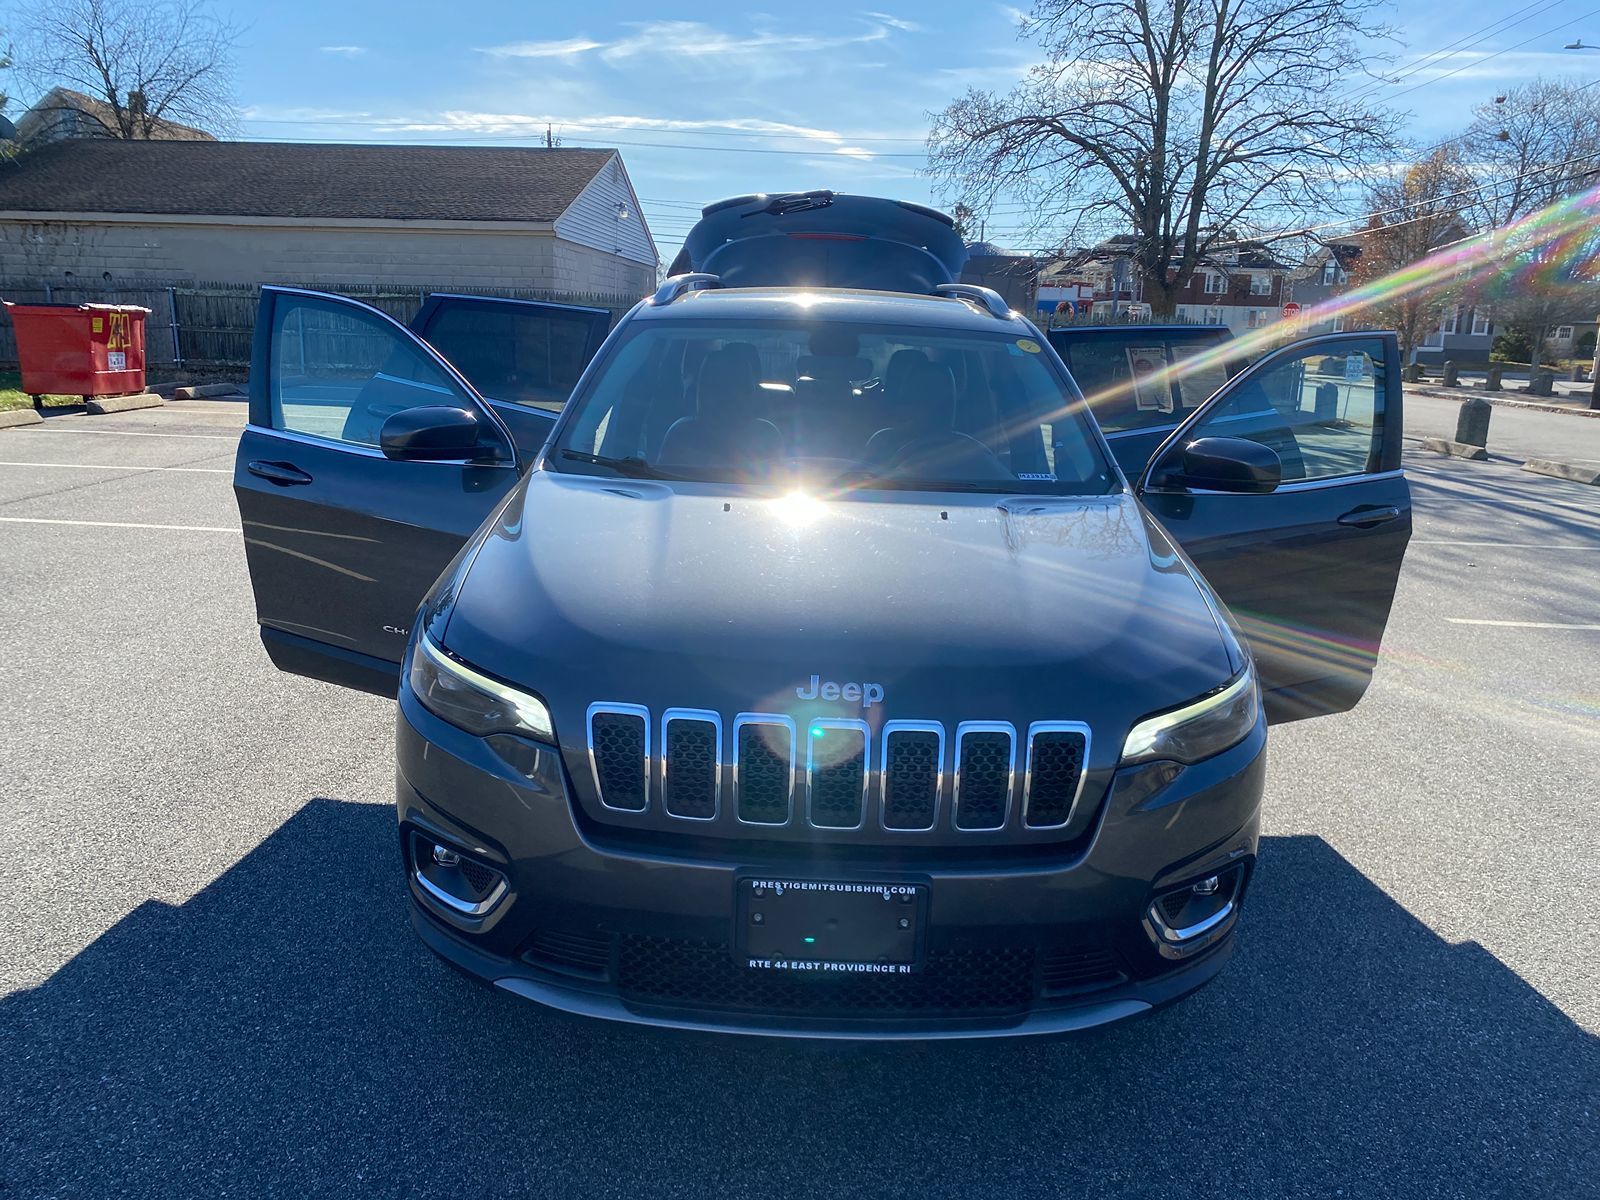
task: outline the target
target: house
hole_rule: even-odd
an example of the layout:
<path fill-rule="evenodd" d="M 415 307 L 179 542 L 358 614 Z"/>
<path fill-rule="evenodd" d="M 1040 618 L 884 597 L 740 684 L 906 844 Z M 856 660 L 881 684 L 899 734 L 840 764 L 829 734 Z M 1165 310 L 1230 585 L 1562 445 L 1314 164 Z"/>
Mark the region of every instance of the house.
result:
<path fill-rule="evenodd" d="M 1240 240 L 1210 252 L 1178 296 L 1174 315 L 1178 321 L 1225 325 L 1237 332 L 1275 322 L 1286 299 L 1285 282 L 1291 269 L 1261 243 Z M 1138 241 L 1135 235 L 1117 235 L 1046 270 L 1043 276 L 1055 286 L 1080 289 L 1087 283 L 1091 293 L 1088 306 L 1092 317 L 1111 318 L 1132 314 L 1138 318 L 1149 318 L 1150 306 L 1132 256 Z"/>
<path fill-rule="evenodd" d="M 1460 304 L 1444 308 L 1438 326 L 1425 336 L 1413 355 L 1413 361 L 1427 365 L 1439 365 L 1448 360 L 1463 364 L 1480 364 L 1488 362 L 1496 333 L 1491 311 L 1484 305 Z M 1307 311 L 1348 291 L 1351 270 L 1361 255 L 1362 231 L 1319 246 L 1290 276 L 1289 297 Z M 1307 336 L 1359 327 L 1356 321 L 1339 316 L 1305 323 L 1301 332 Z M 1464 227 L 1454 227 L 1445 242 L 1466 235 Z"/>
<path fill-rule="evenodd" d="M 461 147 L 71 139 L 54 142 L 0 166 L 0 281 L 18 285 L 69 287 L 282 283 L 339 291 L 383 286 L 542 289 L 551 293 L 641 295 L 655 284 L 658 254 L 621 158 L 616 149 Z"/>
<path fill-rule="evenodd" d="M 117 114 L 107 102 L 64 87 L 55 87 L 17 120 L 15 140 L 25 148 L 37 148 L 60 140 L 90 138 L 113 138 L 122 136 Z M 140 138 L 167 141 L 217 141 L 213 135 L 202 130 L 148 114 L 143 94 L 137 91 L 129 94 L 124 116 Z"/>

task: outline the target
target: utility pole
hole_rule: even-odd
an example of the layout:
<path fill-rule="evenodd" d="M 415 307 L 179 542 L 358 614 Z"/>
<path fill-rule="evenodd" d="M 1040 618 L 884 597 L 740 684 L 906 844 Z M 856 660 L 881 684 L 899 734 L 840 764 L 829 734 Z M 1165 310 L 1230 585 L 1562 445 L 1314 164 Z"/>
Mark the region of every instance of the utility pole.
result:
<path fill-rule="evenodd" d="M 552 148 L 554 147 L 552 128 L 550 124 L 547 124 L 546 137 L 546 148 Z"/>
<path fill-rule="evenodd" d="M 1595 355 L 1591 370 L 1591 393 L 1589 407 L 1590 411 L 1600 411 L 1600 316 L 1596 316 L 1596 323 L 1597 334 Z"/>

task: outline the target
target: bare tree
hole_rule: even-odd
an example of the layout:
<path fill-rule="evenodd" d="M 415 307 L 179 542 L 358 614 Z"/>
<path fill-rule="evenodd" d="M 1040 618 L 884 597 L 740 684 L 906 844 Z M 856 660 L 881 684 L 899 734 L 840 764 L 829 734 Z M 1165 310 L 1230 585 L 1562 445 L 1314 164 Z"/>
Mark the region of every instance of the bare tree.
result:
<path fill-rule="evenodd" d="M 1461 139 L 1465 157 L 1480 185 L 1470 211 L 1478 229 L 1494 229 L 1600 181 L 1600 92 L 1592 82 L 1538 78 L 1474 109 L 1474 120 Z"/>
<path fill-rule="evenodd" d="M 229 86 L 237 29 L 211 15 L 203 0 L 53 0 L 39 6 L 29 26 L 28 75 L 41 89 L 58 84 L 80 90 L 105 103 L 111 112 L 108 135 L 131 140 L 156 137 L 162 121 L 176 121 L 216 132 L 228 132 L 238 117 Z"/>
<path fill-rule="evenodd" d="M 1330 199 L 1353 167 L 1387 152 L 1398 121 L 1357 100 L 1349 82 L 1380 60 L 1386 30 L 1372 22 L 1379 0 L 1040 0 L 1023 31 L 1043 46 L 1048 60 L 1004 96 L 972 90 L 935 117 L 929 140 L 930 169 L 948 192 L 979 209 L 1009 196 L 1031 204 L 1052 242 L 1132 230 L 1135 264 L 1154 312 L 1172 313 L 1178 293 L 1215 248 L 1261 219 L 1327 212 Z"/>
<path fill-rule="evenodd" d="M 1357 288 L 1382 280 L 1424 259 L 1438 249 L 1470 234 L 1463 212 L 1471 199 L 1472 181 L 1455 144 L 1439 148 L 1397 178 L 1375 184 L 1367 191 L 1368 210 L 1373 214 L 1365 231 L 1347 238 L 1361 249 L 1350 270 L 1351 284 Z M 1442 277 L 1427 288 L 1380 291 L 1358 316 L 1369 325 L 1396 330 L 1405 362 L 1427 334 L 1438 327 L 1443 310 L 1460 296 L 1461 281 Z"/>

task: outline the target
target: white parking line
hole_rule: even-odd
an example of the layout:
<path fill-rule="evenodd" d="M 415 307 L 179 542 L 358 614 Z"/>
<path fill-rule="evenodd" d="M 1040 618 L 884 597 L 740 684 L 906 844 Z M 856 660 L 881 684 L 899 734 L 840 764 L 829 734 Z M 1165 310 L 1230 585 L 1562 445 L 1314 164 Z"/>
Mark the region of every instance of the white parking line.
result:
<path fill-rule="evenodd" d="M 1441 540 L 1412 538 L 1410 545 L 1427 545 L 1484 548 L 1504 548 L 1570 550 L 1589 551 L 1600 550 L 1600 541 L 1582 544 L 1564 543 L 1513 543 L 1494 541 L 1470 540 Z"/>
<path fill-rule="evenodd" d="M 88 469 L 135 472 L 161 471 L 183 473 L 211 473 L 229 475 L 233 474 L 232 469 L 133 465 L 123 466 L 92 464 L 0 461 L 0 467 L 31 467 L 57 469 Z"/>
<path fill-rule="evenodd" d="M 116 528 L 165 530 L 241 534 L 240 528 L 121 522 L 0 516 L 0 522 Z"/>
<path fill-rule="evenodd" d="M 1600 624 L 1479 619 L 1461 618 L 1445 618 L 1449 623 L 1464 625 L 1543 629 L 1556 629 L 1600 631 Z"/>
<path fill-rule="evenodd" d="M 62 429 L 23 427 L 15 431 L 19 436 L 34 437 L 47 434 L 64 435 L 130 436 L 198 440 L 222 440 L 232 442 L 238 442 L 238 435 L 206 435 L 74 428 L 70 429 Z"/>

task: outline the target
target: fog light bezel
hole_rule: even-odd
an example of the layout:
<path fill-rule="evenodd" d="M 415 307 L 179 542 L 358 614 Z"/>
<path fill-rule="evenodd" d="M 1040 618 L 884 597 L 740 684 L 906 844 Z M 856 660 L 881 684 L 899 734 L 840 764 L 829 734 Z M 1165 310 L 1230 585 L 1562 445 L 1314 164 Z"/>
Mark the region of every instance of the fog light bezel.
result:
<path fill-rule="evenodd" d="M 447 839 L 417 830 L 411 832 L 410 865 L 411 878 L 423 895 L 452 915 L 461 918 L 478 919 L 487 915 L 500 904 L 509 889 L 508 877 L 503 869 Z M 429 878 L 427 871 L 433 868 L 455 872 L 470 884 L 459 862 L 468 862 L 492 873 L 497 882 L 481 900 L 473 901 L 454 894 L 441 883 Z M 458 856 L 457 864 L 447 866 L 436 861 L 435 850 L 441 847 Z"/>
<path fill-rule="evenodd" d="M 1145 908 L 1142 923 L 1146 933 L 1164 957 L 1177 959 L 1189 957 L 1215 944 L 1231 927 L 1237 916 L 1248 864 L 1241 862 L 1198 873 L 1178 887 L 1168 887 L 1151 897 Z M 1203 918 L 1181 927 L 1174 926 L 1162 909 L 1162 902 L 1177 893 L 1223 897 L 1216 910 Z M 1214 876 L 1220 878 L 1220 885 L 1212 894 L 1194 892 L 1196 885 Z"/>

